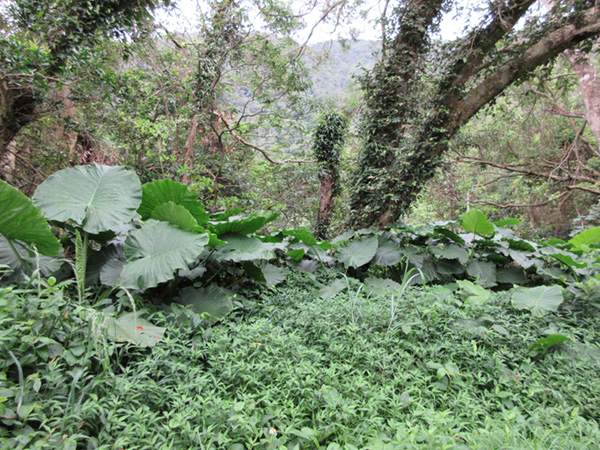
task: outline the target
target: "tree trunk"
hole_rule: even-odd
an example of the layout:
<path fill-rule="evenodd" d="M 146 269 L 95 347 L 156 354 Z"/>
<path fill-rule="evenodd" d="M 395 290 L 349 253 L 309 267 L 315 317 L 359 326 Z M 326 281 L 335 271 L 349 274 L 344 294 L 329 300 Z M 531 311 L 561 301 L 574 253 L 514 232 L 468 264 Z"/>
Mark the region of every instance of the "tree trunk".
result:
<path fill-rule="evenodd" d="M 333 211 L 334 203 L 333 181 L 331 177 L 326 174 L 320 177 L 320 188 L 319 192 L 320 196 L 320 204 L 314 234 L 317 239 L 321 239 L 323 240 L 328 238 L 328 231 L 331 221 L 331 216 Z"/>
<path fill-rule="evenodd" d="M 534 69 L 555 57 L 566 49 L 600 33 L 600 21 L 595 7 L 578 13 L 577 20 L 564 20 L 548 23 L 549 30 L 539 37 L 505 48 L 504 53 L 509 57 L 498 58 L 497 45 L 535 0 L 520 1 L 500 2 L 490 13 L 493 17 L 485 28 L 474 30 L 447 58 L 450 62 L 442 74 L 430 111 L 410 110 L 409 114 L 423 114 L 427 119 L 413 123 L 416 130 L 410 137 L 401 132 L 391 136 L 381 132 L 381 121 L 400 123 L 407 120 L 405 112 L 396 118 L 394 110 L 387 109 L 387 117 L 373 114 L 370 119 L 377 118 L 368 129 L 369 135 L 365 142 L 361 159 L 363 177 L 358 182 L 351 203 L 353 214 L 350 225 L 355 228 L 371 226 L 387 227 L 408 210 L 423 187 L 434 175 L 441 159 L 455 133 L 482 108 L 493 100 L 514 82 L 530 73 Z M 369 99 L 386 94 L 386 86 L 374 81 Z M 389 154 L 386 165 L 371 165 L 372 154 Z"/>
<path fill-rule="evenodd" d="M 598 75 L 592 59 L 590 55 L 577 50 L 568 50 L 564 52 L 565 57 L 577 75 L 586 110 L 586 118 L 589 128 L 596 140 L 598 146 L 600 146 L 600 78 Z M 555 0 L 541 0 L 544 5 L 550 10 L 555 4 Z"/>
<path fill-rule="evenodd" d="M 12 86 L 5 80 L 0 80 L 0 161 L 4 161 L 9 147 L 21 129 L 34 120 L 37 102 L 32 91 Z"/>
<path fill-rule="evenodd" d="M 576 51 L 566 51 L 565 56 L 571 66 L 577 75 L 586 111 L 585 117 L 587 121 L 589 128 L 596 140 L 597 146 L 600 145 L 600 78 L 589 55 Z"/>

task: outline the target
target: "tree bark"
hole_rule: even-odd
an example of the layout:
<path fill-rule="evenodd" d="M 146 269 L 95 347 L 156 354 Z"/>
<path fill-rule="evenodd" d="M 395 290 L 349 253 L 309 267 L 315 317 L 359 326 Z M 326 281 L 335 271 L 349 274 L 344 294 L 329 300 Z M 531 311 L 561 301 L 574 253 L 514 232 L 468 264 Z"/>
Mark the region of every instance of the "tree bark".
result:
<path fill-rule="evenodd" d="M 590 57 L 577 51 L 566 51 L 565 56 L 576 73 L 578 77 L 580 87 L 586 111 L 585 117 L 587 121 L 589 128 L 596 140 L 597 146 L 600 146 L 600 78 Z"/>
<path fill-rule="evenodd" d="M 0 162 L 6 159 L 9 146 L 23 127 L 35 120 L 35 110 L 37 102 L 32 90 L 11 86 L 6 78 L 0 78 Z"/>
<path fill-rule="evenodd" d="M 477 29 L 448 57 L 451 61 L 440 80 L 435 98 L 431 105 L 432 109 L 425 114 L 428 118 L 420 123 L 418 130 L 410 139 L 399 133 L 387 140 L 374 136 L 374 142 L 388 145 L 386 151 L 393 154 L 384 170 L 369 173 L 370 178 L 356 190 L 351 204 L 354 212 L 350 226 L 355 228 L 371 226 L 387 227 L 407 211 L 427 181 L 433 177 L 441 159 L 455 133 L 481 109 L 503 92 L 510 85 L 567 49 L 576 45 L 584 40 L 600 34 L 600 21 L 595 6 L 579 14 L 576 20 L 565 20 L 557 21 L 554 29 L 550 28 L 555 22 L 548 22 L 549 31 L 535 39 L 505 49 L 509 57 L 497 58 L 496 46 L 532 4 L 534 0 L 520 1 L 499 2 L 497 7 L 490 12 L 493 16 L 484 29 Z M 368 160 L 363 154 L 372 150 L 373 144 L 366 140 L 361 158 Z M 401 122 L 403 117 L 390 117 L 388 121 Z M 369 199 L 375 204 L 366 207 Z M 499 60 L 495 68 L 489 66 Z"/>
<path fill-rule="evenodd" d="M 314 235 L 318 239 L 327 239 L 327 234 L 331 221 L 331 217 L 334 206 L 334 202 L 333 181 L 330 176 L 324 174 L 320 179 L 320 190 L 319 188 L 320 203 Z"/>
<path fill-rule="evenodd" d="M 443 7 L 446 2 L 442 0 L 415 0 L 407 2 L 403 10 L 396 8 L 395 14 L 402 17 L 395 39 L 390 43 L 383 43 L 383 61 L 377 64 L 369 77 L 362 80 L 363 88 L 366 93 L 367 110 L 364 129 L 366 134 L 359 161 L 359 166 L 353 182 L 353 194 L 350 200 L 351 217 L 349 225 L 354 229 L 374 225 L 385 208 L 385 202 L 381 202 L 381 196 L 390 191 L 390 171 L 394 164 L 398 155 L 397 149 L 409 124 L 416 100 L 414 93 L 418 91 L 417 79 L 429 47 L 428 33 L 436 18 L 440 16 Z"/>

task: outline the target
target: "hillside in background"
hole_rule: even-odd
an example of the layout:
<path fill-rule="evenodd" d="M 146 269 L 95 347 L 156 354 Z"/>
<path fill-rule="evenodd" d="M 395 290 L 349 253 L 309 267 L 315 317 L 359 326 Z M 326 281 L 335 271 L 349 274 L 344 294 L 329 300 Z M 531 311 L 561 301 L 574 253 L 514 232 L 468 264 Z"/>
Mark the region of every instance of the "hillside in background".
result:
<path fill-rule="evenodd" d="M 375 61 L 374 53 L 380 48 L 380 42 L 374 41 L 360 40 L 358 41 L 341 43 L 337 41 L 318 43 L 310 47 L 306 57 L 307 62 L 312 68 L 310 77 L 313 85 L 309 93 L 321 100 L 330 99 L 338 102 L 348 98 L 358 89 L 352 87 L 357 83 L 353 76 L 362 74 L 364 70 L 372 68 Z"/>

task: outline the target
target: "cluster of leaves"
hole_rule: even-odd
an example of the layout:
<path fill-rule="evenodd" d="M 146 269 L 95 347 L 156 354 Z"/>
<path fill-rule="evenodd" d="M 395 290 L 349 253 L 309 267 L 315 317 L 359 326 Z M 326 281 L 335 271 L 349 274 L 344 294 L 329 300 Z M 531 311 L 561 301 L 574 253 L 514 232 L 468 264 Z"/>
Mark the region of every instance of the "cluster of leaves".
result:
<path fill-rule="evenodd" d="M 533 314 L 540 315 L 557 308 L 564 299 L 559 285 L 568 286 L 569 292 L 582 299 L 581 307 L 598 307 L 596 294 L 600 269 L 599 249 L 600 228 L 591 228 L 580 233 L 567 242 L 559 239 L 551 239 L 546 242 L 535 242 L 518 238 L 507 226 L 518 225 L 518 220 L 507 220 L 490 223 L 482 213 L 474 211 L 465 214 L 459 221 L 434 223 L 412 228 L 402 225 L 389 231 L 368 229 L 347 232 L 332 240 L 334 247 L 320 260 L 339 273 L 347 273 L 363 281 L 367 291 L 373 295 L 380 295 L 387 290 L 401 291 L 409 284 L 421 283 L 450 284 L 451 288 L 474 298 L 485 298 L 491 294 L 485 288 L 503 290 L 511 288 L 514 307 L 531 309 Z M 332 283 L 322 286 L 317 295 L 330 297 L 347 288 L 347 279 L 339 278 Z"/>
<path fill-rule="evenodd" d="M 75 248 L 74 270 L 81 300 L 85 297 L 85 285 L 98 284 L 114 289 L 131 290 L 173 307 L 182 313 L 190 310 L 196 315 L 208 314 L 217 319 L 231 311 L 236 294 L 244 287 L 255 284 L 274 286 L 284 281 L 290 269 L 313 274 L 321 270 L 349 275 L 364 282 L 367 291 L 375 295 L 419 282 L 443 284 L 458 281 L 454 288 L 485 296 L 484 286 L 505 289 L 517 285 L 529 287 L 524 301 L 519 300 L 522 290 L 515 289 L 515 306 L 530 308 L 535 315 L 554 309 L 563 301 L 560 288 L 539 286 L 550 284 L 572 285 L 572 293 L 582 292 L 589 298 L 600 267 L 599 252 L 600 228 L 587 229 L 567 242 L 557 239 L 538 243 L 517 238 L 507 227 L 517 221 L 489 222 L 482 213 L 475 211 L 465 214 L 460 221 L 432 224 L 416 229 L 400 226 L 389 231 L 370 229 L 346 232 L 330 242 L 319 242 L 308 230 L 280 230 L 265 236 L 256 233 L 278 216 L 274 213 L 243 216 L 238 209 L 212 215 L 206 212 L 196 196 L 185 185 L 169 180 L 160 180 L 141 185 L 135 174 L 121 167 L 91 165 L 58 171 L 38 188 L 32 199 L 50 221 L 63 229 L 63 245 L 68 252 Z M 40 212 L 17 190 L 3 183 L 0 192 L 7 211 L 0 224 L 0 256 L 14 269 L 13 277 L 21 281 L 50 274 L 57 269 L 58 243 Z M 330 297 L 347 287 L 347 281 L 341 278 L 329 285 L 319 285 L 318 295 Z"/>

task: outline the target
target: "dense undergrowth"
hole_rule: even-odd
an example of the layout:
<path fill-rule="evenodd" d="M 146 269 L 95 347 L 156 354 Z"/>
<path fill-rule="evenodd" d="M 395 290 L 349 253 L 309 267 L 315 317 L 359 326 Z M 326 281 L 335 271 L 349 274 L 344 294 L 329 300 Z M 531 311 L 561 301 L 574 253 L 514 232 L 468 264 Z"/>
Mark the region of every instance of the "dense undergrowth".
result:
<path fill-rule="evenodd" d="M 518 238 L 511 229 L 514 219 L 491 223 L 481 212 L 470 211 L 458 221 L 428 224 L 413 228 L 398 224 L 389 230 L 351 230 L 328 242 L 318 241 L 307 229 L 260 231 L 277 217 L 274 213 L 243 215 L 239 209 L 210 215 L 187 186 L 166 179 L 143 184 L 126 168 L 92 165 L 59 171 L 39 187 L 31 201 L 16 189 L 0 181 L 0 445 L 13 449 L 273 449 L 538 448 L 597 448 L 600 390 L 594 380 L 599 368 L 600 228 L 586 229 L 569 240 L 529 241 Z"/>
<path fill-rule="evenodd" d="M 1 345 L 3 358 L 0 368 L 0 406 L 3 415 L 0 442 L 5 448 L 81 449 L 203 449 L 287 448 L 291 449 L 521 448 L 553 449 L 596 448 L 600 437 L 600 386 L 594 381 L 600 367 L 600 318 L 567 298 L 557 311 L 540 318 L 511 308 L 507 294 L 500 292 L 486 299 L 460 298 L 445 288 L 409 288 L 402 297 L 367 297 L 359 282 L 350 281 L 346 291 L 328 299 L 311 296 L 308 278 L 293 276 L 280 289 L 263 291 L 217 324 L 194 328 L 173 319 L 172 313 L 153 312 L 152 322 L 168 327 L 163 339 L 151 349 L 110 341 L 95 329 L 97 309 L 82 306 L 67 296 L 68 288 L 57 286 L 31 290 L 6 288 L 0 292 Z M 547 347 L 531 347 L 540 339 L 558 333 L 569 340 Z"/>

